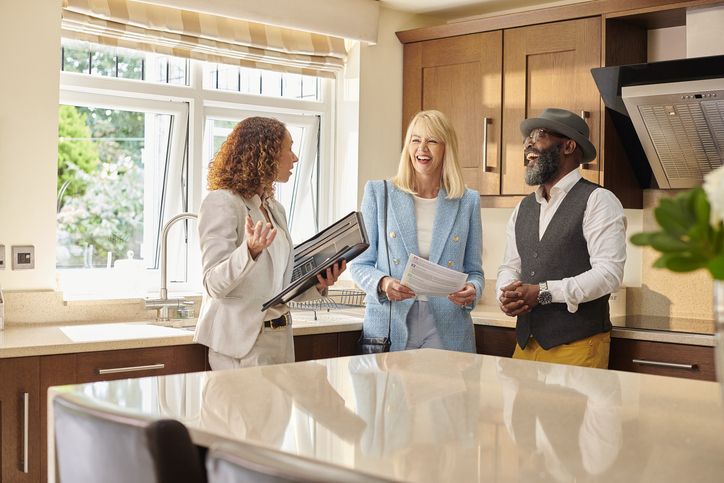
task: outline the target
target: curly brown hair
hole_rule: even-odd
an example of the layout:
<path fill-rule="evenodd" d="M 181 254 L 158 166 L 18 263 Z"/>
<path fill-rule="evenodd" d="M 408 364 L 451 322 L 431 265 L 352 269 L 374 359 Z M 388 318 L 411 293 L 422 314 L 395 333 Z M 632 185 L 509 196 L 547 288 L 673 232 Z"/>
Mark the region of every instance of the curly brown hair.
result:
<path fill-rule="evenodd" d="M 270 197 L 274 197 L 274 182 L 277 175 L 282 146 L 286 131 L 285 124 L 276 119 L 263 117 L 250 117 L 238 123 L 209 164 L 209 172 L 207 181 L 209 190 L 228 189 L 246 198 L 252 198 L 263 186 L 263 193 Z"/>

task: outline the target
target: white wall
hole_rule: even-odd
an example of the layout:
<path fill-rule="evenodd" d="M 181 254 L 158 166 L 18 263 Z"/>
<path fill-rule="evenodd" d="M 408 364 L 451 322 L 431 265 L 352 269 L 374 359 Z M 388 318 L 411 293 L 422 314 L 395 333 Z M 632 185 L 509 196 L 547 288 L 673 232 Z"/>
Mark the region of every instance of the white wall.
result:
<path fill-rule="evenodd" d="M 360 52 L 359 146 L 357 191 L 358 207 L 361 202 L 365 183 L 370 180 L 383 179 L 394 176 L 397 170 L 402 142 L 402 93 L 403 47 L 395 35 L 397 31 L 438 25 L 444 22 L 428 17 L 404 13 L 381 7 L 379 20 L 378 41 L 377 45 L 361 45 Z"/>
<path fill-rule="evenodd" d="M 7 266 L 0 274 L 0 284 L 7 290 L 52 290 L 55 286 L 55 215 L 56 197 L 59 64 L 60 54 L 60 0 L 3 0 L 0 4 L 0 104 L 0 198 L 0 244 L 5 245 Z M 34 245 L 36 257 L 35 270 L 11 271 L 10 257 L 12 245 Z"/>

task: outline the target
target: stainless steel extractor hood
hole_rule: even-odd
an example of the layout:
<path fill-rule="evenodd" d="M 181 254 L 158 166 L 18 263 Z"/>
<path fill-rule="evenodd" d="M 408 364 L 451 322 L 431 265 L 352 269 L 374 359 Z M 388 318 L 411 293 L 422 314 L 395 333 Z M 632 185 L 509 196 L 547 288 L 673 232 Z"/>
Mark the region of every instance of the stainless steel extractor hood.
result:
<path fill-rule="evenodd" d="M 688 188 L 701 184 L 704 175 L 724 163 L 724 56 L 712 56 L 643 64 L 592 69 L 592 74 L 642 187 L 675 188 Z M 651 174 L 656 182 L 651 184 Z"/>

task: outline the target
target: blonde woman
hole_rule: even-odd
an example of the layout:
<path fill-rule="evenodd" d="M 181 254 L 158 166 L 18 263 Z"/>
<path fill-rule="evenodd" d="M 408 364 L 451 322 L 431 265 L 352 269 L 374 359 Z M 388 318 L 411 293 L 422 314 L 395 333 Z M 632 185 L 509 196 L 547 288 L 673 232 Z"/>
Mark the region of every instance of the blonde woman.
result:
<path fill-rule="evenodd" d="M 432 110 L 421 112 L 414 116 L 408 128 L 396 176 L 388 182 L 371 180 L 366 185 L 361 208 L 371 246 L 350 264 L 352 279 L 367 293 L 364 332 L 365 337 L 386 337 L 391 303 L 391 350 L 434 348 L 471 352 L 476 352 L 473 326 L 470 313 L 476 305 L 484 289 L 484 276 L 482 266 L 482 230 L 479 193 L 466 188 L 457 157 L 457 137 L 450 122 L 442 112 Z M 410 254 L 414 254 L 445 267 L 468 274 L 467 282 L 461 290 L 444 297 L 417 296 L 413 291 L 401 284 L 400 280 Z M 385 192 L 387 188 L 387 233 L 385 233 Z M 385 238 L 389 249 L 389 274 Z"/>
<path fill-rule="evenodd" d="M 292 150 L 293 139 L 283 123 L 275 119 L 263 117 L 252 117 L 240 122 L 222 145 L 209 167 L 208 184 L 210 192 L 201 203 L 198 225 L 202 262 L 204 294 L 194 341 L 209 346 L 209 362 L 212 370 L 294 362 L 293 338 L 289 309 L 284 303 L 262 311 L 262 306 L 291 282 L 293 266 L 293 244 L 287 225 L 284 207 L 274 197 L 274 182 L 287 183 L 298 159 Z M 328 269 L 325 278 L 319 275 L 317 285 L 300 295 L 300 299 L 321 298 L 346 267 L 344 261 L 341 268 Z"/>

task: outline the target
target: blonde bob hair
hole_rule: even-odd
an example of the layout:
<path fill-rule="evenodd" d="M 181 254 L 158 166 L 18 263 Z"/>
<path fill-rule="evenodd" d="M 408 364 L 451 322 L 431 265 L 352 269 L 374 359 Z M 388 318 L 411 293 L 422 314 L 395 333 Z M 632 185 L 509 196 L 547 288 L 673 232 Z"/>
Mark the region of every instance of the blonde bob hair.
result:
<path fill-rule="evenodd" d="M 458 147 L 456 133 L 450 121 L 442 112 L 435 110 L 428 110 L 417 113 L 409 123 L 399 163 L 397 175 L 390 181 L 398 188 L 413 195 L 417 193 L 416 171 L 413 166 L 409 151 L 412 136 L 417 135 L 432 139 L 442 143 L 445 146 L 440 184 L 447 192 L 447 198 L 460 198 L 466 193 L 466 188 L 458 159 Z"/>

